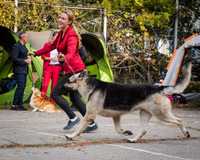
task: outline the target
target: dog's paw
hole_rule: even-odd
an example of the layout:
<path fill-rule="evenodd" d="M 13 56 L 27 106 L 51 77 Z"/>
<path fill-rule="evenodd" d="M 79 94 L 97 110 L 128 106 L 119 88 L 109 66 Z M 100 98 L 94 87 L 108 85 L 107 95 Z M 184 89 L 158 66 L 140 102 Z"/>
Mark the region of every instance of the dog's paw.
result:
<path fill-rule="evenodd" d="M 130 143 L 137 143 L 138 140 L 136 139 L 127 139 L 127 142 Z"/>
<path fill-rule="evenodd" d="M 123 135 L 128 136 L 133 135 L 133 133 L 129 130 L 125 130 L 124 132 L 123 130 Z"/>
<path fill-rule="evenodd" d="M 191 136 L 188 130 L 185 134 L 186 139 L 187 138 L 190 138 Z"/>
<path fill-rule="evenodd" d="M 65 135 L 65 138 L 68 140 L 73 140 L 73 137 L 69 135 Z"/>
<path fill-rule="evenodd" d="M 31 111 L 33 112 L 37 112 L 38 110 L 39 109 L 35 108 Z"/>

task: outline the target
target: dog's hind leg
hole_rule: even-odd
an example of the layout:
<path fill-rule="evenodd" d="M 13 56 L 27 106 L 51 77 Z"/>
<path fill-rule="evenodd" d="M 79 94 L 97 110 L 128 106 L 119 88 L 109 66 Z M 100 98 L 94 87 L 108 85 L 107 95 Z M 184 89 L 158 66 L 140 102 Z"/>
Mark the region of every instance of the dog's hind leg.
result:
<path fill-rule="evenodd" d="M 183 123 L 183 121 L 180 121 L 180 120 L 176 122 L 176 124 L 179 128 L 183 134 L 186 138 L 190 138 L 191 137 L 189 131 L 188 131 Z"/>
<path fill-rule="evenodd" d="M 173 124 L 179 127 L 181 131 L 186 138 L 190 138 L 190 134 L 189 132 L 184 125 L 182 120 L 174 115 L 173 114 L 171 111 L 171 109 L 166 110 L 168 111 L 162 112 L 161 111 L 161 115 L 156 115 L 157 118 L 162 121 L 168 123 Z"/>
<path fill-rule="evenodd" d="M 134 143 L 136 142 L 140 139 L 146 134 L 147 130 L 148 124 L 152 116 L 152 114 L 144 110 L 140 110 L 140 126 L 141 126 L 140 130 L 133 138 L 129 139 L 128 138 L 128 142 Z"/>
<path fill-rule="evenodd" d="M 178 123 L 177 125 L 180 129 L 183 134 L 186 138 L 190 138 L 191 137 L 190 133 L 186 128 L 182 121 L 179 121 L 179 125 Z"/>
<path fill-rule="evenodd" d="M 124 130 L 121 128 L 120 121 L 120 116 L 114 116 L 113 119 L 115 129 L 117 133 L 124 135 L 132 135 L 133 133 L 132 132 L 128 130 Z"/>

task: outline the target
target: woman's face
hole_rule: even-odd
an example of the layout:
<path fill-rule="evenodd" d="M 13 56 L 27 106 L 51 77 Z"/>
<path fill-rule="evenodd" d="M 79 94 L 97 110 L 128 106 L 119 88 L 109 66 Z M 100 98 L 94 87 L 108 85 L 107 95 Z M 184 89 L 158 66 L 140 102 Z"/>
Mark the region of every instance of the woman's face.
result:
<path fill-rule="evenodd" d="M 58 18 L 58 28 L 61 30 L 63 30 L 70 24 L 68 16 L 66 13 L 61 13 Z"/>

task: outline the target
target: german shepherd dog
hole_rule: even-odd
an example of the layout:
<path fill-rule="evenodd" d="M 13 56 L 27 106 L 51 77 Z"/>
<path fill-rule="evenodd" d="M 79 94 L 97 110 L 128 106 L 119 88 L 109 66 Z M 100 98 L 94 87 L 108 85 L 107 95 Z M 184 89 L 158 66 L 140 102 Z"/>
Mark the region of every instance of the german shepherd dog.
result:
<path fill-rule="evenodd" d="M 64 136 L 68 139 L 72 139 L 77 136 L 85 129 L 87 125 L 90 121 L 95 119 L 97 114 L 108 117 L 112 117 L 114 124 L 116 132 L 120 134 L 124 135 L 132 132 L 123 130 L 120 125 L 120 119 L 121 115 L 129 113 L 138 110 L 140 111 L 140 129 L 137 134 L 128 140 L 130 142 L 136 142 L 145 135 L 147 131 L 148 123 L 153 115 L 158 119 L 168 124 L 172 124 L 178 126 L 185 137 L 189 138 L 190 134 L 185 127 L 181 119 L 175 116 L 172 112 L 172 107 L 169 98 L 165 95 L 169 95 L 173 93 L 181 93 L 188 85 L 190 81 L 192 64 L 190 63 L 187 68 L 183 68 L 184 79 L 180 83 L 173 87 L 158 85 L 146 85 L 142 84 L 134 85 L 124 85 L 115 83 L 111 83 L 103 82 L 94 78 L 88 77 L 86 76 L 74 75 L 69 79 L 69 83 L 66 83 L 65 86 L 79 91 L 79 92 L 85 100 L 86 104 L 86 113 L 82 120 L 80 124 L 73 133 L 67 134 Z"/>

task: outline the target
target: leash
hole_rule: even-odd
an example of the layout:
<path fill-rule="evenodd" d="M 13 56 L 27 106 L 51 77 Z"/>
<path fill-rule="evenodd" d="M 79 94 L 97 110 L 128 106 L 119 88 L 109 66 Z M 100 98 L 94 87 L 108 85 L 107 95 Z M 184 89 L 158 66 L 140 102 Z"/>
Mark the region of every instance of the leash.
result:
<path fill-rule="evenodd" d="M 66 63 L 72 73 L 72 76 L 69 77 L 69 81 L 72 82 L 79 78 L 80 77 L 84 77 L 87 71 L 84 69 L 84 70 L 77 73 L 76 73 L 67 60 L 63 61 Z"/>
<path fill-rule="evenodd" d="M 38 78 L 38 76 L 37 72 L 33 72 L 33 60 L 32 60 L 30 65 L 29 65 L 31 72 L 32 72 L 30 76 L 32 76 L 30 78 L 32 79 L 33 83 L 32 82 L 32 87 L 35 88 L 35 84 Z M 31 60 L 34 56 L 34 55 L 31 51 L 28 55 L 29 56 L 31 56 Z"/>

